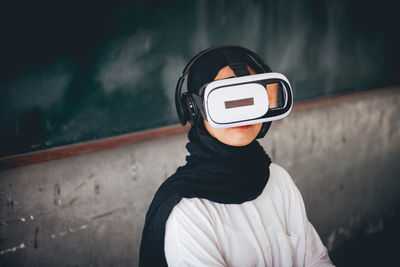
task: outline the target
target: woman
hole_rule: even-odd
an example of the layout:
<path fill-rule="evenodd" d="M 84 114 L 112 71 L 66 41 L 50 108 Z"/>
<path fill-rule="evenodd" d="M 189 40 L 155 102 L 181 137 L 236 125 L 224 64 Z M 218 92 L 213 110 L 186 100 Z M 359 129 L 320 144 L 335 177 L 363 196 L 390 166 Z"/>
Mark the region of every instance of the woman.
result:
<path fill-rule="evenodd" d="M 271 71 L 255 53 L 243 48 L 234 46 L 224 46 L 211 48 L 201 53 L 192 60 L 185 69 L 183 77 L 178 81 L 177 106 L 178 114 L 182 123 L 190 121 L 192 126 L 189 132 L 187 164 L 179 169 L 160 186 L 149 208 L 143 233 L 140 254 L 140 266 L 221 266 L 332 266 L 326 250 L 312 225 L 308 221 L 301 195 L 289 175 L 282 167 L 271 163 L 270 159 L 256 139 L 264 136 L 269 128 L 271 122 L 261 122 L 226 128 L 215 128 L 210 125 L 211 121 L 205 111 L 198 105 L 205 105 L 199 101 L 190 101 L 197 96 L 204 98 L 204 86 L 213 81 Z M 188 73 L 188 93 L 181 95 L 180 91 L 184 76 Z M 272 89 L 268 94 L 269 104 L 277 102 Z"/>

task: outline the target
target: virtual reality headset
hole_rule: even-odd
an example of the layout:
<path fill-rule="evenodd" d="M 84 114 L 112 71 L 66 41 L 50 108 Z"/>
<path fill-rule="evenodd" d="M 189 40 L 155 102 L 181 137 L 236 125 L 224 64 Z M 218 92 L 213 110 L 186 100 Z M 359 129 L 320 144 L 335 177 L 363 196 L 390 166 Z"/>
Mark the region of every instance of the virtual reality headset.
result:
<path fill-rule="evenodd" d="M 187 64 L 180 77 L 177 83 L 175 93 L 175 102 L 179 120 L 183 126 L 188 122 L 194 125 L 201 115 L 213 128 L 225 128 L 242 126 L 260 123 L 264 123 L 257 138 L 263 137 L 268 130 L 270 122 L 283 118 L 289 114 L 293 105 L 293 96 L 292 89 L 288 80 L 284 75 L 274 72 L 269 68 L 257 54 L 243 47 L 227 45 L 227 46 L 212 47 L 201 52 L 197 55 Z M 217 80 L 212 81 L 201 86 L 197 94 L 188 92 L 181 93 L 182 88 L 185 78 L 189 73 L 192 66 L 202 57 L 212 52 L 218 50 L 223 54 L 229 66 L 234 72 L 236 77 Z M 249 64 L 243 61 L 242 55 L 246 55 L 259 70 L 259 74 L 250 75 L 248 68 Z"/>
<path fill-rule="evenodd" d="M 279 73 L 272 72 L 270 73 L 265 73 L 218 80 L 209 83 L 202 86 L 198 95 L 193 93 L 193 98 L 203 117 L 213 128 L 224 128 L 248 125 L 273 121 L 283 118 L 289 114 L 293 105 L 292 89 L 288 80 L 285 76 Z"/>

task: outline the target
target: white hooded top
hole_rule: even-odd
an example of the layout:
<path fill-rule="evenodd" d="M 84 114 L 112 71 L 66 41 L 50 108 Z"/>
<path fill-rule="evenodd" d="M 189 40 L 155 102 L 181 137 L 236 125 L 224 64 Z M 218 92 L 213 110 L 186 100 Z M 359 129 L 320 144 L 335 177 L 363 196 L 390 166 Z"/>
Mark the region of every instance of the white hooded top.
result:
<path fill-rule="evenodd" d="M 307 218 L 303 201 L 300 193 L 290 176 L 283 168 L 275 164 L 270 164 L 270 178 L 262 194 L 254 200 L 238 204 L 220 204 L 205 199 L 195 198 L 190 199 L 184 198 L 174 207 L 166 223 L 165 244 L 165 256 L 169 266 L 313 266 L 333 266 L 327 252 L 316 231 Z"/>

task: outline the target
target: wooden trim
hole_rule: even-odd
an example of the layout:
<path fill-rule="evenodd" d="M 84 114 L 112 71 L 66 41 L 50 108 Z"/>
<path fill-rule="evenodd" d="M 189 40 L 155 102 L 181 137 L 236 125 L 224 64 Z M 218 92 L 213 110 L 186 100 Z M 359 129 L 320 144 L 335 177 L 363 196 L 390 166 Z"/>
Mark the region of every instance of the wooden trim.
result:
<path fill-rule="evenodd" d="M 190 126 L 173 125 L 155 129 L 116 136 L 87 142 L 84 142 L 37 151 L 0 158 L 0 170 L 4 170 L 47 161 L 67 157 L 78 155 L 86 153 L 108 149 L 120 146 L 148 141 L 160 138 L 184 133 L 188 131 Z M 294 104 L 293 110 L 298 110 L 309 109 L 345 101 L 361 98 L 367 96 L 379 95 L 387 93 L 391 93 L 400 92 L 400 86 L 392 87 L 356 92 L 335 96 L 323 97 L 316 99 L 299 102 Z"/>
<path fill-rule="evenodd" d="M 184 133 L 191 127 L 187 126 L 183 127 L 180 125 L 172 125 L 150 130 L 121 135 L 97 140 L 84 142 L 37 151 L 0 158 L 0 170 L 14 168 L 61 158 L 73 156 L 90 152 L 93 152 L 108 149 L 120 146 L 143 142 L 151 140 L 174 135 Z"/>
<path fill-rule="evenodd" d="M 293 110 L 299 110 L 316 108 L 322 106 L 334 104 L 338 102 L 342 102 L 365 97 L 370 97 L 375 95 L 390 94 L 397 92 L 400 92 L 400 86 L 392 86 L 383 88 L 366 90 L 331 96 L 325 96 L 318 98 L 297 102 L 293 105 Z"/>

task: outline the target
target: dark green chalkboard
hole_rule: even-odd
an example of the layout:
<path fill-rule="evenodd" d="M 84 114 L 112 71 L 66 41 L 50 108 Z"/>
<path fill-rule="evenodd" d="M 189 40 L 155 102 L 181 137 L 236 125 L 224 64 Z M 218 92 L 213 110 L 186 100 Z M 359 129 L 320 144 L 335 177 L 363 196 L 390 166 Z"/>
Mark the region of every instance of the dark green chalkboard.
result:
<path fill-rule="evenodd" d="M 379 5 L 374 1 L 308 1 L 304 0 L 242 1 L 115 1 L 111 4 L 103 4 L 97 1 L 89 2 L 51 1 L 2 4 L 0 22 L 2 33 L 1 47 L 0 104 L 0 156 L 12 155 L 56 146 L 113 136 L 177 123 L 173 100 L 176 81 L 187 61 L 198 52 L 213 45 L 228 44 L 242 45 L 255 51 L 276 71 L 285 73 L 293 85 L 296 101 L 346 92 L 399 84 L 398 66 L 399 58 L 399 38 L 394 1 L 380 1 Z"/>

